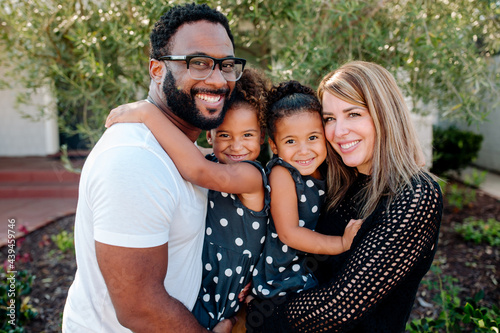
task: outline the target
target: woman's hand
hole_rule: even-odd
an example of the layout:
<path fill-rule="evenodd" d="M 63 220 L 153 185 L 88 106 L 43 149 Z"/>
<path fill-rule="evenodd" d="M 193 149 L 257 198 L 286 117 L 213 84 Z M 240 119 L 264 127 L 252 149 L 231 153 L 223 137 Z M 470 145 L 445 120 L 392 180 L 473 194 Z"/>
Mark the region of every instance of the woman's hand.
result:
<path fill-rule="evenodd" d="M 352 244 L 352 242 L 355 236 L 359 230 L 364 220 L 360 219 L 351 219 L 344 231 L 344 234 L 341 239 L 342 239 L 342 244 L 344 251 L 345 251 L 349 250 Z"/>
<path fill-rule="evenodd" d="M 118 106 L 118 107 L 112 109 L 105 122 L 105 127 L 108 128 L 112 125 L 116 123 L 144 123 L 144 115 L 146 114 L 148 107 L 155 107 L 147 101 L 143 100 L 139 101 Z"/>

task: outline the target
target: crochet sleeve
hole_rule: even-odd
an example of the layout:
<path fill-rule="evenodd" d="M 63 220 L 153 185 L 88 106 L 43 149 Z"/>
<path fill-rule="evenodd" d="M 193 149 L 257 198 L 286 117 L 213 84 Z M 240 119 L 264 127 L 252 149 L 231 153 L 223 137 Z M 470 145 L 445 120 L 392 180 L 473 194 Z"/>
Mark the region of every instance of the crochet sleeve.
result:
<path fill-rule="evenodd" d="M 442 197 L 438 186 L 425 181 L 414 186 L 414 190 L 408 189 L 394 199 L 389 209 L 378 216 L 373 225 L 361 239 L 343 265 L 338 276 L 328 284 L 302 292 L 288 302 L 278 307 L 276 315 L 270 324 L 275 332 L 282 331 L 305 332 L 341 332 L 356 324 L 383 299 L 404 279 L 412 273 L 412 269 L 425 257 L 431 255 L 438 236 L 442 210 Z"/>

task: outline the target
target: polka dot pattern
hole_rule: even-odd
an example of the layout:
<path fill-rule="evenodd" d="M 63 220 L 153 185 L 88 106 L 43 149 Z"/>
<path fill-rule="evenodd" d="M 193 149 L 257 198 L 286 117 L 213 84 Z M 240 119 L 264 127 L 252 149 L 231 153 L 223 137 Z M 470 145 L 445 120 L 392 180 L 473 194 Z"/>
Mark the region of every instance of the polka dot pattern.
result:
<path fill-rule="evenodd" d="M 264 298 L 268 298 L 288 292 L 297 292 L 302 289 L 309 288 L 315 285 L 316 281 L 306 269 L 305 264 L 306 256 L 302 253 L 288 246 L 280 241 L 274 225 L 271 220 L 268 233 L 272 237 L 267 237 L 262 255 L 262 259 L 258 261 L 256 270 L 260 271 L 253 279 L 254 286 L 257 286 L 256 291 L 257 296 Z M 295 181 L 299 214 L 299 226 L 313 230 L 315 229 L 319 214 L 324 198 L 320 192 L 324 194 L 325 188 L 325 181 L 316 179 L 310 176 L 303 176 L 291 165 L 278 158 L 275 158 L 268 163 L 267 167 L 269 171 L 274 165 L 281 165 L 288 169 L 292 177 Z"/>
<path fill-rule="evenodd" d="M 252 211 L 244 206 L 236 195 L 221 192 L 209 191 L 205 238 L 202 258 L 204 265 L 202 284 L 197 301 L 192 311 L 196 318 L 205 328 L 212 329 L 221 319 L 233 317 L 240 306 L 237 296 L 240 292 L 251 280 L 254 269 L 265 242 L 268 226 L 269 192 L 266 192 L 264 209 L 259 212 Z M 258 168 L 262 174 L 264 187 L 268 189 L 267 178 L 263 169 L 258 162 L 247 162 Z"/>

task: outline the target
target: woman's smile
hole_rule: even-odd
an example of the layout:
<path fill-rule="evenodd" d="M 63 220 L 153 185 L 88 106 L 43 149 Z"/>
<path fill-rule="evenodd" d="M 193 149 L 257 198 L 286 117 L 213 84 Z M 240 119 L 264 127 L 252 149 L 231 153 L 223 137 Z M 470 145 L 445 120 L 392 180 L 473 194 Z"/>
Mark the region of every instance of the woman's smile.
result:
<path fill-rule="evenodd" d="M 325 136 L 335 150 L 341 157 L 344 163 L 348 166 L 357 168 L 360 173 L 367 174 L 371 174 L 373 156 L 376 133 L 372 117 L 367 109 L 357 105 L 354 105 L 342 100 L 326 91 L 323 96 L 323 115 L 325 123 Z"/>

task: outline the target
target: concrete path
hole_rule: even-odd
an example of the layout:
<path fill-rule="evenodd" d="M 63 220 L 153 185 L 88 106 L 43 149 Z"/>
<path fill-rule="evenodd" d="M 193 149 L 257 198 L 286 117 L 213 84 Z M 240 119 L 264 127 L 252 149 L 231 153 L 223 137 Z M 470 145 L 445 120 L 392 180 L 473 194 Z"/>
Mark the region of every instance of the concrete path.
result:
<path fill-rule="evenodd" d="M 79 175 L 65 169 L 58 157 L 38 157 L 12 158 L 0 157 L 0 226 L 0 247 L 6 244 L 10 233 L 18 238 L 29 232 L 33 231 L 59 218 L 75 213 L 77 202 Z M 84 159 L 79 159 L 76 166 L 80 167 Z"/>
<path fill-rule="evenodd" d="M 500 175 L 492 172 L 487 172 L 485 179 L 478 188 L 489 195 L 499 200 L 500 200 Z M 461 175 L 457 178 L 464 180 L 466 177 L 470 177 L 474 174 L 475 170 L 479 172 L 482 171 L 473 167 L 468 167 L 462 171 Z"/>

